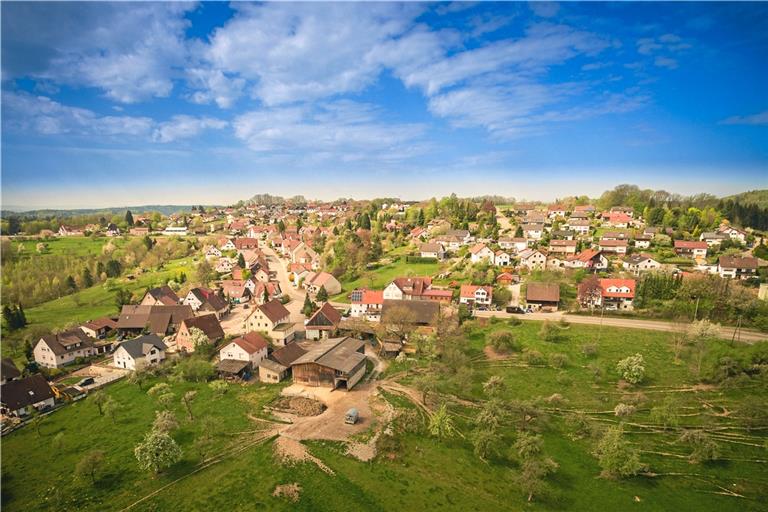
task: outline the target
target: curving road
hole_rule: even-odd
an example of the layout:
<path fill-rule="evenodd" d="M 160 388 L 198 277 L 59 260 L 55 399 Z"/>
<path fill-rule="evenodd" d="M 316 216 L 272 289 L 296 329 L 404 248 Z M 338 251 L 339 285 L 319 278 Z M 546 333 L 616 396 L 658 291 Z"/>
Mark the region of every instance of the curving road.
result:
<path fill-rule="evenodd" d="M 564 317 L 569 323 L 579 324 L 600 325 L 602 320 L 602 325 L 613 327 L 622 327 L 632 329 L 641 329 L 672 332 L 675 330 L 675 324 L 660 320 L 644 320 L 624 318 L 606 317 L 592 316 L 568 315 L 564 312 L 546 313 L 512 314 L 500 311 L 475 311 L 475 317 L 492 317 L 509 318 L 513 316 L 522 320 L 536 320 L 540 321 L 549 320 L 558 321 Z M 749 329 L 742 329 L 736 339 L 751 344 L 755 342 L 768 341 L 768 334 Z M 730 340 L 734 334 L 735 327 L 720 327 L 720 335 L 723 339 Z"/>

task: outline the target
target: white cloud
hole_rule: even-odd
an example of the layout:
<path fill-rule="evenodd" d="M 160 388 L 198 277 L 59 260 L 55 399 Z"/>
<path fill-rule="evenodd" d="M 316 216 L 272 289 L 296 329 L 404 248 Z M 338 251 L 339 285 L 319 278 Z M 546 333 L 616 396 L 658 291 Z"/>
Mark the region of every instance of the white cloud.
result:
<path fill-rule="evenodd" d="M 210 129 L 223 129 L 229 124 L 225 121 L 207 117 L 198 118 L 186 115 L 178 115 L 173 117 L 170 121 L 159 124 L 153 133 L 152 138 L 154 142 L 167 143 L 175 141 L 179 139 L 195 137 L 205 130 Z"/>
<path fill-rule="evenodd" d="M 281 153 L 299 157 L 303 154 L 309 154 L 316 158 L 337 158 L 342 161 L 358 159 L 381 160 L 397 160 L 417 153 L 422 144 L 419 140 L 424 132 L 424 126 L 417 124 L 387 123 L 380 120 L 377 110 L 367 105 L 344 100 L 320 104 L 316 107 L 300 106 L 278 107 L 250 112 L 237 117 L 233 123 L 236 137 L 242 140 L 254 151 L 265 153 Z"/>
<path fill-rule="evenodd" d="M 735 125 L 768 125 L 768 111 L 764 111 L 753 115 L 743 116 L 733 116 L 728 118 L 721 121 L 720 124 Z"/>
<path fill-rule="evenodd" d="M 88 109 L 67 106 L 43 96 L 34 96 L 29 94 L 3 91 L 2 96 L 5 122 L 13 129 L 33 132 L 44 135 L 73 134 L 77 135 L 118 136 L 134 136 L 139 137 L 149 135 L 153 122 L 150 118 L 125 116 L 100 116 Z"/>
<path fill-rule="evenodd" d="M 169 96 L 173 88 L 174 68 L 183 64 L 187 52 L 184 32 L 188 24 L 183 16 L 186 10 L 193 8 L 196 4 L 183 2 L 163 3 L 62 3 L 35 3 L 4 5 L 3 32 L 4 55 L 19 56 L 3 63 L 3 77 L 30 76 L 37 79 L 68 85 L 94 87 L 103 90 L 106 96 L 121 103 L 133 103 L 153 97 Z M 15 20 L 13 24 L 4 21 L 11 17 Z"/>
<path fill-rule="evenodd" d="M 669 69 L 674 69 L 678 68 L 679 64 L 678 64 L 677 60 L 667 57 L 659 56 L 654 59 L 654 65 L 658 67 L 663 67 Z"/>
<path fill-rule="evenodd" d="M 190 86 L 196 89 L 190 96 L 190 100 L 195 103 L 204 104 L 214 102 L 221 108 L 230 108 L 241 95 L 245 84 L 245 80 L 241 78 L 235 78 L 227 77 L 222 71 L 208 68 L 191 68 L 187 73 L 189 78 Z"/>

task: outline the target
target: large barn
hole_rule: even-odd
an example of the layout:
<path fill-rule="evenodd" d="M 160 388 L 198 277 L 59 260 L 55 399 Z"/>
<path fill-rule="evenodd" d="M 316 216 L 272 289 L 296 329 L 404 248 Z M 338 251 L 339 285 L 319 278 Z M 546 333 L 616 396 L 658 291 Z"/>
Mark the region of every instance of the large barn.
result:
<path fill-rule="evenodd" d="M 366 369 L 366 357 L 364 353 L 365 342 L 356 338 L 346 337 L 327 339 L 314 345 L 303 355 L 291 363 L 293 378 L 295 383 L 313 386 L 325 386 L 333 388 L 350 389 L 363 377 Z"/>

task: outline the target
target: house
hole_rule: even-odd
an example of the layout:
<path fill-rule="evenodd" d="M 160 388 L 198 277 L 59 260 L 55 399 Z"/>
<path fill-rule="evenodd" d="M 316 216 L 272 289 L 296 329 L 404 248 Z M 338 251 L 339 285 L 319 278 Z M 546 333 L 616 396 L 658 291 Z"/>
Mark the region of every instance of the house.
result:
<path fill-rule="evenodd" d="M 606 256 L 605 257 L 600 250 L 588 249 L 568 258 L 566 265 L 569 268 L 581 268 L 591 270 L 604 270 L 608 268 L 609 262 Z"/>
<path fill-rule="evenodd" d="M 496 266 L 509 266 L 513 260 L 511 256 L 507 251 L 499 250 L 494 253 L 494 259 L 493 261 Z"/>
<path fill-rule="evenodd" d="M 249 302 L 253 296 L 253 292 L 255 289 L 255 283 L 249 279 L 247 280 L 222 280 L 220 284 L 222 292 L 225 298 L 237 304 Z"/>
<path fill-rule="evenodd" d="M 486 309 L 491 305 L 492 299 L 492 286 L 466 285 L 462 285 L 460 289 L 459 300 L 459 304 L 465 304 L 471 307 L 477 307 L 480 309 Z"/>
<path fill-rule="evenodd" d="M 91 338 L 80 329 L 74 329 L 54 334 L 45 335 L 39 339 L 33 350 L 34 359 L 38 365 L 49 368 L 58 368 L 75 362 L 76 358 L 86 358 L 97 354 L 97 350 L 95 346 L 95 339 Z"/>
<path fill-rule="evenodd" d="M 553 239 L 570 240 L 574 240 L 575 236 L 575 232 L 570 230 L 553 230 L 551 233 L 551 238 Z"/>
<path fill-rule="evenodd" d="M 274 351 L 268 358 L 263 360 L 259 366 L 259 377 L 262 382 L 279 382 L 291 373 L 291 364 L 300 357 L 308 352 L 297 343 L 291 343 L 283 347 Z"/>
<path fill-rule="evenodd" d="M 419 249 L 421 258 L 434 258 L 440 260 L 444 259 L 445 255 L 445 249 L 442 244 L 435 242 L 430 242 L 421 244 Z"/>
<path fill-rule="evenodd" d="M 557 311 L 560 298 L 560 287 L 558 283 L 529 282 L 526 286 L 526 302 L 529 308 L 536 310 Z"/>
<path fill-rule="evenodd" d="M 79 326 L 82 331 L 91 338 L 100 339 L 105 338 L 109 332 L 117 328 L 117 322 L 109 317 L 103 317 L 93 320 L 87 321 Z"/>
<path fill-rule="evenodd" d="M 0 386 L 0 412 L 4 415 L 20 417 L 26 416 L 34 410 L 44 410 L 55 406 L 55 397 L 54 392 L 44 377 L 40 374 L 36 374 L 26 378 L 8 381 Z"/>
<path fill-rule="evenodd" d="M 506 272 L 499 274 L 496 278 L 496 282 L 502 286 L 507 286 L 519 282 L 519 276 Z"/>
<path fill-rule="evenodd" d="M 445 234 L 446 236 L 451 237 L 455 237 L 459 241 L 460 245 L 467 245 L 472 242 L 474 238 L 468 230 L 458 229 L 448 229 Z"/>
<path fill-rule="evenodd" d="M 528 247 L 528 243 L 526 239 L 522 237 L 500 237 L 498 243 L 500 248 L 504 250 L 511 250 L 517 253 L 523 251 Z"/>
<path fill-rule="evenodd" d="M 157 335 L 153 334 L 150 334 L 141 336 L 122 342 L 115 351 L 113 355 L 113 363 L 115 367 L 132 370 L 136 370 L 146 366 L 158 364 L 165 359 L 167 347 Z"/>
<path fill-rule="evenodd" d="M 341 313 L 327 302 L 326 302 L 305 322 L 306 338 L 312 340 L 326 339 L 332 337 L 335 333 L 341 320 Z"/>
<path fill-rule="evenodd" d="M 550 219 L 554 219 L 558 217 L 566 217 L 569 211 L 569 208 L 564 205 L 555 204 L 548 207 L 548 216 Z"/>
<path fill-rule="evenodd" d="M 531 224 L 522 224 L 523 234 L 527 239 L 538 240 L 542 238 L 544 231 L 544 224 L 538 223 Z"/>
<path fill-rule="evenodd" d="M 237 262 L 234 258 L 223 257 L 218 260 L 216 265 L 214 269 L 217 273 L 224 274 L 230 273 L 233 269 Z"/>
<path fill-rule="evenodd" d="M 179 350 L 190 352 L 194 352 L 196 347 L 192 339 L 192 328 L 200 329 L 205 335 L 209 343 L 213 343 L 223 338 L 225 334 L 215 314 L 204 315 L 188 318 L 183 321 L 176 336 L 176 342 Z"/>
<path fill-rule="evenodd" d="M 181 302 L 177 294 L 168 286 L 166 285 L 161 287 L 155 288 L 147 291 L 139 305 L 150 306 L 170 306 L 177 305 Z"/>
<path fill-rule="evenodd" d="M 260 305 L 271 300 L 283 296 L 278 282 L 266 282 L 268 283 L 258 282 L 255 286 L 253 293 L 253 298 L 256 303 Z M 266 294 L 266 300 L 264 299 Z"/>
<path fill-rule="evenodd" d="M 628 240 L 611 240 L 601 239 L 598 243 L 598 247 L 603 253 L 610 254 L 626 254 L 628 249 Z"/>
<path fill-rule="evenodd" d="M 520 266 L 529 270 L 544 269 L 546 265 L 547 257 L 545 254 L 535 249 L 527 249 L 519 253 L 520 262 Z"/>
<path fill-rule="evenodd" d="M 264 337 L 255 332 L 250 332 L 234 339 L 230 342 L 222 347 L 219 352 L 219 357 L 221 361 L 230 360 L 247 362 L 249 370 L 255 370 L 268 355 L 268 342 Z"/>
<path fill-rule="evenodd" d="M 645 234 L 642 233 L 635 236 L 634 241 L 635 247 L 639 249 L 649 249 L 653 240 L 653 235 Z"/>
<path fill-rule="evenodd" d="M 548 254 L 563 255 L 571 255 L 576 254 L 577 246 L 578 242 L 575 240 L 550 240 L 550 244 L 548 250 Z"/>
<path fill-rule="evenodd" d="M 566 229 L 573 231 L 578 234 L 584 235 L 589 233 L 590 229 L 590 221 L 587 219 L 578 219 L 572 218 L 567 221 L 565 225 Z"/>
<path fill-rule="evenodd" d="M 629 272 L 635 275 L 639 275 L 641 273 L 651 271 L 657 271 L 662 268 L 662 264 L 651 257 L 651 256 L 643 254 L 634 254 L 625 258 L 622 264 L 622 267 Z"/>
<path fill-rule="evenodd" d="M 472 263 L 478 263 L 484 261 L 493 263 L 494 259 L 494 252 L 483 243 L 479 243 L 470 248 L 470 259 Z"/>
<path fill-rule="evenodd" d="M 335 389 L 339 388 L 349 390 L 353 388 L 362 378 L 365 373 L 367 359 L 364 353 L 365 341 L 349 337 L 341 337 L 326 340 L 314 345 L 303 355 L 294 361 L 291 365 L 291 369 L 295 383 L 311 386 L 326 386 Z"/>
<path fill-rule="evenodd" d="M 363 289 L 358 289 L 353 291 L 350 295 L 351 306 L 350 311 L 350 316 L 356 318 L 363 318 L 369 321 L 377 321 L 380 319 L 381 311 L 384 299 L 384 292 L 380 291 Z"/>
<path fill-rule="evenodd" d="M 85 232 L 81 229 L 63 225 L 61 225 L 58 231 L 58 236 L 83 236 Z"/>
<path fill-rule="evenodd" d="M 106 234 L 111 237 L 120 236 L 121 232 L 119 228 L 116 224 L 112 223 L 109 223 L 106 230 Z"/>
<path fill-rule="evenodd" d="M 229 305 L 225 298 L 219 295 L 214 291 L 207 288 L 199 287 L 190 290 L 182 303 L 190 306 L 195 313 L 199 312 L 214 313 L 219 320 L 225 316 L 229 310 Z"/>
<path fill-rule="evenodd" d="M 745 244 L 748 234 L 748 233 L 740 229 L 736 228 L 732 226 L 723 224 L 718 230 L 721 233 L 728 235 L 732 240 L 737 241 L 742 244 Z"/>
<path fill-rule="evenodd" d="M 324 287 L 329 296 L 341 293 L 342 289 L 340 282 L 331 274 L 327 272 L 309 272 L 304 281 L 303 285 L 307 292 L 314 295 L 318 293 L 321 287 Z"/>
<path fill-rule="evenodd" d="M 700 235 L 699 241 L 705 241 L 709 247 L 720 246 L 722 242 L 726 240 L 730 240 L 730 236 L 728 234 L 721 232 L 705 232 Z"/>
<path fill-rule="evenodd" d="M 707 253 L 708 245 L 706 241 L 696 241 L 674 240 L 674 249 L 676 254 L 680 256 L 698 258 L 705 258 Z"/>
<path fill-rule="evenodd" d="M 631 310 L 633 307 L 633 300 L 635 295 L 636 283 L 635 279 L 625 279 L 605 278 L 597 279 L 593 277 L 584 280 L 580 285 L 578 291 L 578 299 L 580 304 L 584 307 L 604 307 L 608 310 Z"/>
<path fill-rule="evenodd" d="M 531 211 L 536 209 L 536 205 L 529 203 L 518 203 L 513 208 L 514 213 L 520 215 L 524 215 Z"/>
<path fill-rule="evenodd" d="M 216 259 L 221 257 L 222 256 L 222 252 L 216 247 L 212 245 L 207 247 L 204 250 L 204 254 L 206 259 Z"/>
<path fill-rule="evenodd" d="M 141 334 L 146 330 L 151 333 L 163 336 L 177 331 L 183 320 L 193 317 L 194 313 L 189 305 L 159 306 L 136 305 L 124 305 L 117 322 L 117 329 L 123 333 Z"/>
<path fill-rule="evenodd" d="M 429 232 L 425 229 L 417 226 L 411 230 L 409 234 L 411 238 L 418 239 L 424 239 L 429 236 Z"/>
<path fill-rule="evenodd" d="M 607 231 L 602 234 L 601 239 L 604 240 L 628 240 L 630 237 L 629 233 L 625 231 Z"/>
<path fill-rule="evenodd" d="M 0 384 L 5 384 L 6 382 L 20 378 L 22 374 L 18 369 L 13 361 L 11 357 L 2 358 L 0 365 Z"/>
<path fill-rule="evenodd" d="M 451 290 L 436 289 L 431 288 L 432 280 L 430 277 L 401 277 L 394 280 L 383 290 L 383 300 L 417 300 L 430 301 L 449 302 L 452 298 L 452 294 Z"/>
<path fill-rule="evenodd" d="M 718 273 L 721 277 L 726 278 L 745 279 L 757 277 L 758 259 L 753 257 L 745 257 L 721 256 L 718 261 Z"/>
<path fill-rule="evenodd" d="M 219 248 L 222 251 L 235 251 L 236 249 L 235 242 L 234 244 L 234 239 L 229 238 L 224 238 L 219 240 L 220 243 Z"/>
<path fill-rule="evenodd" d="M 632 224 L 633 220 L 632 216 L 622 212 L 618 211 L 613 211 L 603 215 L 604 225 L 610 226 L 618 228 L 627 228 Z"/>
<path fill-rule="evenodd" d="M 253 310 L 245 320 L 246 331 L 256 331 L 266 333 L 276 346 L 283 346 L 292 341 L 295 335 L 295 325 L 290 320 L 290 313 L 286 307 L 277 299 L 273 299 L 265 304 L 263 304 Z"/>

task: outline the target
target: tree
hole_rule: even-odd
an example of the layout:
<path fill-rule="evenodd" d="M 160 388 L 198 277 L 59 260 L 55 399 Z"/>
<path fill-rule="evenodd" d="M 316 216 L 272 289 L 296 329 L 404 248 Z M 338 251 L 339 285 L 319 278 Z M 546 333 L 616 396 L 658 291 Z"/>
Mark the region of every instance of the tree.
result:
<path fill-rule="evenodd" d="M 214 368 L 207 360 L 203 360 L 199 358 L 188 358 L 178 364 L 176 368 L 177 375 L 183 379 L 190 382 L 201 382 L 209 380 L 216 374 Z"/>
<path fill-rule="evenodd" d="M 127 379 L 129 383 L 136 384 L 140 390 L 143 390 L 143 384 L 148 380 L 150 376 L 146 370 L 142 368 L 138 368 L 130 373 Z"/>
<path fill-rule="evenodd" d="M 697 377 L 701 377 L 701 372 L 702 364 L 707 352 L 708 348 L 712 341 L 719 336 L 719 325 L 713 324 L 708 320 L 693 321 L 688 330 L 688 338 L 693 342 L 695 350 L 695 355 L 696 373 Z"/>
<path fill-rule="evenodd" d="M 77 290 L 77 286 L 73 276 L 69 275 L 66 279 L 65 281 L 65 285 L 67 292 L 71 293 Z"/>
<path fill-rule="evenodd" d="M 116 400 L 113 397 L 109 396 L 103 405 L 103 410 L 105 415 L 109 416 L 113 423 L 116 423 L 116 413 L 120 410 L 121 404 Z"/>
<path fill-rule="evenodd" d="M 527 501 L 532 501 L 535 495 L 540 494 L 546 487 L 544 479 L 558 468 L 558 464 L 550 458 L 545 456 L 543 449 L 543 441 L 541 435 L 535 435 L 525 432 L 520 432 L 513 448 L 516 457 L 521 465 L 521 471 L 516 479 L 518 484 L 527 496 Z"/>
<path fill-rule="evenodd" d="M 561 341 L 562 337 L 559 326 L 554 325 L 550 320 L 545 320 L 540 328 L 539 335 L 544 341 L 552 343 L 556 343 Z"/>
<path fill-rule="evenodd" d="M 591 275 L 586 278 L 579 284 L 578 293 L 579 302 L 582 307 L 587 307 L 592 308 L 602 301 L 602 287 L 600 283 L 600 279 L 595 275 Z"/>
<path fill-rule="evenodd" d="M 106 276 L 112 278 L 120 276 L 122 270 L 120 264 L 117 260 L 111 259 L 107 262 L 105 269 Z"/>
<path fill-rule="evenodd" d="M 170 386 L 166 383 L 158 383 L 148 390 L 147 394 L 151 396 L 161 405 L 166 409 L 169 409 L 171 404 L 174 400 L 175 396 L 171 390 Z"/>
<path fill-rule="evenodd" d="M 328 294 L 324 286 L 321 286 L 317 293 L 316 298 L 318 301 L 323 302 L 327 302 L 328 300 Z"/>
<path fill-rule="evenodd" d="M 203 330 L 196 327 L 189 328 L 189 338 L 195 351 L 206 345 L 210 344 L 210 340 Z"/>
<path fill-rule="evenodd" d="M 238 266 L 242 269 L 246 269 L 246 264 L 244 256 L 242 252 L 238 253 Z"/>
<path fill-rule="evenodd" d="M 153 421 L 152 430 L 160 432 L 169 433 L 179 427 L 177 418 L 173 412 L 166 410 L 156 411 L 155 421 Z"/>
<path fill-rule="evenodd" d="M 182 456 L 182 452 L 178 445 L 168 433 L 153 430 L 146 434 L 145 439 L 135 447 L 134 453 L 141 469 L 157 474 L 180 460 Z"/>
<path fill-rule="evenodd" d="M 196 266 L 196 278 L 201 285 L 207 286 L 214 277 L 214 272 L 210 264 L 204 259 Z"/>
<path fill-rule="evenodd" d="M 282 219 L 278 221 L 278 229 L 281 234 L 285 232 L 286 227 L 285 224 Z"/>
<path fill-rule="evenodd" d="M 129 305 L 132 299 L 132 294 L 129 290 L 121 288 L 117 288 L 115 295 L 115 303 L 117 307 L 121 309 L 125 305 Z"/>
<path fill-rule="evenodd" d="M 486 344 L 491 347 L 498 353 L 506 353 L 510 351 L 516 351 L 520 349 L 519 345 L 516 341 L 513 334 L 507 331 L 497 331 L 490 334 L 487 339 Z"/>
<path fill-rule="evenodd" d="M 82 279 L 83 283 L 83 287 L 87 288 L 92 287 L 94 282 L 93 277 L 89 268 L 87 267 L 83 270 Z"/>
<path fill-rule="evenodd" d="M 639 452 L 628 443 L 623 437 L 623 425 L 611 426 L 599 441 L 594 453 L 598 460 L 599 464 L 603 470 L 601 476 L 609 478 L 621 478 L 635 475 L 646 467 L 640 460 Z"/>
<path fill-rule="evenodd" d="M 193 420 L 194 418 L 191 406 L 191 402 L 192 403 L 196 397 L 198 391 L 190 390 L 185 393 L 182 397 L 182 402 L 186 409 L 188 414 L 189 420 Z"/>
<path fill-rule="evenodd" d="M 301 311 L 304 316 L 309 317 L 317 310 L 317 306 L 310 298 L 308 294 L 306 294 L 303 306 Z"/>
<path fill-rule="evenodd" d="M 125 221 L 129 227 L 134 225 L 134 220 L 132 214 L 130 210 L 127 210 L 125 216 Z"/>
<path fill-rule="evenodd" d="M 448 412 L 446 404 L 444 402 L 432 416 L 429 421 L 428 430 L 430 434 L 440 440 L 452 437 L 455 433 L 455 428 L 452 420 Z"/>
<path fill-rule="evenodd" d="M 216 396 L 222 396 L 226 393 L 228 389 L 228 385 L 226 381 L 222 380 L 216 380 L 209 383 L 209 387 L 213 392 Z"/>
<path fill-rule="evenodd" d="M 688 459 L 690 463 L 695 464 L 716 460 L 720 457 L 720 450 L 719 446 L 711 437 L 708 433 L 703 430 L 695 429 L 697 430 L 685 430 L 678 439 L 678 442 L 685 444 L 691 447 L 691 452 Z"/>
<path fill-rule="evenodd" d="M 475 455 L 482 460 L 485 461 L 490 457 L 499 453 L 502 445 L 502 437 L 497 428 L 486 425 L 478 425 L 471 435 L 471 439 Z"/>
<path fill-rule="evenodd" d="M 92 399 L 93 403 L 97 406 L 99 413 L 102 417 L 104 414 L 104 405 L 109 398 L 103 390 L 96 390 L 92 395 Z"/>
<path fill-rule="evenodd" d="M 363 213 L 361 216 L 360 220 L 359 227 L 366 230 L 370 230 L 371 228 L 371 221 L 369 216 L 367 213 Z"/>
<path fill-rule="evenodd" d="M 96 475 L 99 470 L 104 464 L 105 454 L 102 450 L 95 450 L 87 453 L 83 456 L 77 464 L 74 472 L 76 477 L 82 479 L 86 477 L 90 479 L 92 485 L 96 483 Z"/>
<path fill-rule="evenodd" d="M 623 359 L 618 362 L 616 368 L 620 376 L 627 382 L 631 384 L 638 384 L 643 380 L 645 373 L 644 359 L 642 355 L 638 353 Z"/>
<path fill-rule="evenodd" d="M 650 409 L 650 418 L 655 424 L 664 426 L 665 427 L 672 427 L 677 426 L 679 421 L 678 414 L 678 405 L 674 398 L 670 396 L 667 396 L 662 402 L 662 403 Z"/>
<path fill-rule="evenodd" d="M 483 390 L 485 394 L 492 398 L 500 396 L 506 388 L 506 386 L 502 377 L 493 375 L 483 385 Z"/>

